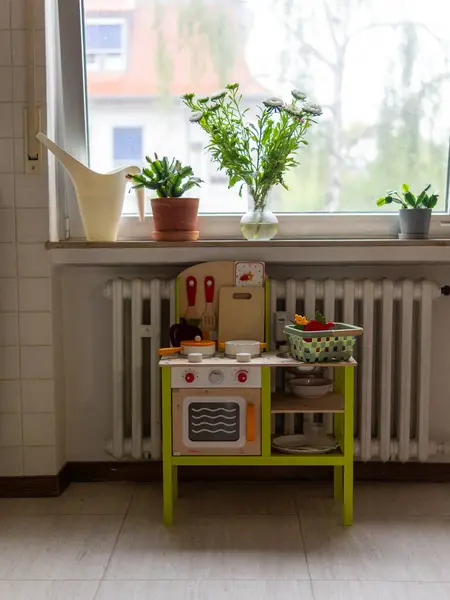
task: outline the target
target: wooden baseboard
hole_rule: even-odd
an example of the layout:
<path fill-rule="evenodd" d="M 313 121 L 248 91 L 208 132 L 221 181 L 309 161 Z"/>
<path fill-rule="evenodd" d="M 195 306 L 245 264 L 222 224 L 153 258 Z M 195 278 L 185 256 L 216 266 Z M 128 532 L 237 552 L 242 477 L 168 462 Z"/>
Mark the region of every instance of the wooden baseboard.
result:
<path fill-rule="evenodd" d="M 0 477 L 0 498 L 16 498 L 39 497 L 53 497 L 61 495 L 71 482 L 68 477 L 67 464 L 58 474 L 53 476 L 15 477 Z"/>
<path fill-rule="evenodd" d="M 134 482 L 139 483 L 161 481 L 161 462 L 141 461 L 143 462 L 69 462 L 56 476 L 26 477 L 0 477 L 0 497 L 49 497 L 61 495 L 71 482 Z M 191 481 L 200 480 L 215 481 L 252 480 L 256 481 L 297 480 L 330 480 L 333 475 L 332 467 L 237 467 L 233 466 L 217 468 L 209 467 L 184 467 L 179 470 L 180 479 Z M 362 481 L 407 482 L 450 482 L 450 463 L 381 463 L 377 462 L 363 463 L 356 462 L 355 467 L 355 479 Z"/>
<path fill-rule="evenodd" d="M 214 467 L 183 467 L 179 469 L 179 476 L 181 480 L 193 481 L 198 480 L 297 480 L 327 480 L 333 477 L 333 467 L 248 467 L 224 466 L 219 469 Z M 149 482 L 161 480 L 162 466 L 160 462 L 71 462 L 66 465 L 69 481 L 86 482 L 126 481 L 135 482 Z M 355 480 L 375 481 L 450 482 L 450 463 L 387 463 L 373 462 L 365 463 L 355 462 Z"/>

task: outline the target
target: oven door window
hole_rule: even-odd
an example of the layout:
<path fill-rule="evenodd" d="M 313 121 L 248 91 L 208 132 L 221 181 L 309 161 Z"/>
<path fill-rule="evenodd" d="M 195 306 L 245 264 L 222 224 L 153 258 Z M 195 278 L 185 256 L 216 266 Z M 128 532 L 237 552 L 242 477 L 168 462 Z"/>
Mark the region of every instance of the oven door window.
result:
<path fill-rule="evenodd" d="M 238 403 L 230 401 L 222 402 L 193 402 L 189 404 L 188 411 L 188 437 L 191 442 L 235 442 L 239 440 L 240 436 L 240 407 Z"/>
<path fill-rule="evenodd" d="M 200 449 L 243 448 L 246 443 L 246 409 L 247 403 L 245 399 L 230 392 L 230 396 L 210 397 L 192 395 L 184 398 L 182 405 L 182 419 L 183 443 L 187 448 Z"/>

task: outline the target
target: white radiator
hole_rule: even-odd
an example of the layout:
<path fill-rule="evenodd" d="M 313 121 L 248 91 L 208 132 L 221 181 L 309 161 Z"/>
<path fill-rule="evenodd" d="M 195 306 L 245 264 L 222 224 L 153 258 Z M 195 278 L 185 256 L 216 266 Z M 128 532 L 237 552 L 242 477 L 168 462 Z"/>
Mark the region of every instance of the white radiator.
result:
<path fill-rule="evenodd" d="M 161 459 L 161 409 L 159 357 L 157 352 L 161 345 L 161 304 L 164 299 L 170 302 L 168 322 L 173 323 L 175 319 L 175 281 L 133 279 L 129 280 L 115 279 L 105 285 L 105 297 L 112 299 L 112 368 L 113 378 L 112 405 L 113 427 L 112 437 L 106 441 L 106 451 L 119 459 L 128 456 L 138 459 L 149 457 L 156 460 Z M 144 364 L 143 340 L 148 338 L 150 343 L 148 362 Z M 147 376 L 149 383 L 148 395 L 143 393 L 143 380 Z M 148 308 L 148 316 L 144 318 L 144 308 Z"/>
<path fill-rule="evenodd" d="M 450 445 L 431 441 L 429 437 L 432 303 L 440 294 L 440 287 L 432 281 L 352 280 L 290 280 L 283 281 L 271 280 L 271 314 L 285 310 L 288 316 L 297 313 L 313 315 L 317 308 L 330 319 L 361 325 L 365 333 L 358 342 L 355 356 L 358 361 L 355 406 L 355 440 L 356 456 L 364 461 L 373 460 L 425 461 L 432 455 L 450 453 Z M 113 437 L 106 441 L 106 450 L 118 459 L 125 457 L 161 459 L 161 399 L 157 349 L 161 346 L 161 301 L 171 301 L 164 329 L 175 320 L 175 283 L 156 279 L 149 281 L 138 279 L 128 280 L 116 279 L 107 283 L 104 294 L 112 300 L 113 353 Z M 322 416 L 304 415 L 302 421 L 290 414 L 280 423 L 285 433 L 292 433 Z M 146 337 L 150 339 L 149 361 L 143 364 L 143 341 Z M 149 319 L 143 320 L 145 302 L 150 302 Z M 148 391 L 144 394 L 142 382 L 146 375 L 150 382 Z M 331 431 L 331 420 L 325 414 L 324 426 Z M 272 428 L 280 427 L 279 420 Z"/>
<path fill-rule="evenodd" d="M 432 303 L 440 294 L 440 287 L 432 281 L 352 280 L 308 280 L 298 281 L 291 279 L 284 281 L 271 280 L 271 310 L 275 314 L 282 300 L 288 318 L 296 312 L 310 316 L 319 310 L 332 320 L 358 324 L 364 328 L 364 334 L 358 342 L 355 356 L 358 361 L 355 401 L 355 455 L 364 461 L 376 459 L 383 461 L 396 460 L 403 462 L 411 460 L 426 461 L 430 455 L 450 452 L 450 445 L 433 443 L 429 438 L 432 329 Z M 295 431 L 298 423 L 290 416 L 283 421 L 286 434 Z M 303 423 L 309 423 L 318 416 L 304 414 Z M 329 417 L 325 414 L 324 425 L 329 432 L 332 426 Z"/>

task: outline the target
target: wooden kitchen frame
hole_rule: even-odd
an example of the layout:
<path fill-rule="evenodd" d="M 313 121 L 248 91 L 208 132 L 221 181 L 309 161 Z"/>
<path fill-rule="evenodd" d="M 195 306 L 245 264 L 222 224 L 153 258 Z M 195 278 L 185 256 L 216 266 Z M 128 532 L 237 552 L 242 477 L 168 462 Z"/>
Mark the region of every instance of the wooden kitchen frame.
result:
<path fill-rule="evenodd" d="M 342 503 L 342 525 L 352 525 L 353 519 L 354 395 L 354 370 L 356 363 L 352 358 L 349 362 L 317 364 L 315 365 L 334 369 L 334 392 L 326 397 L 307 401 L 290 396 L 284 398 L 271 392 L 271 372 L 274 367 L 280 368 L 302 365 L 298 361 L 291 359 L 281 359 L 276 354 L 268 353 L 259 358 L 253 360 L 249 368 L 261 368 L 262 380 L 261 423 L 261 456 L 229 455 L 174 456 L 172 444 L 172 403 L 171 368 L 180 364 L 179 359 L 161 363 L 162 377 L 163 498 L 163 512 L 165 525 L 173 525 L 174 500 L 178 497 L 178 468 L 185 466 L 319 466 L 334 466 L 334 498 Z M 279 454 L 271 448 L 271 415 L 276 412 L 293 412 L 334 413 L 334 434 L 340 446 L 336 452 L 319 455 L 297 455 Z M 227 361 L 222 359 L 223 366 L 228 365 Z"/>
<path fill-rule="evenodd" d="M 185 466 L 314 466 L 334 467 L 334 498 L 342 503 L 342 521 L 345 526 L 353 523 L 354 397 L 354 370 L 357 364 L 352 358 L 346 362 L 313 363 L 317 367 L 327 368 L 328 373 L 332 372 L 334 381 L 333 391 L 321 398 L 301 399 L 292 395 L 272 392 L 272 379 L 275 370 L 301 366 L 300 362 L 293 358 L 273 352 L 263 352 L 260 356 L 252 358 L 250 363 L 237 363 L 236 358 L 216 356 L 203 357 L 202 363 L 191 363 L 188 358 L 178 355 L 166 356 L 160 361 L 162 386 L 162 447 L 163 469 L 163 509 L 164 523 L 169 526 L 173 524 L 174 502 L 178 495 L 178 468 Z M 241 385 L 234 379 L 231 387 L 237 391 L 251 393 L 249 383 L 258 381 L 257 389 L 260 401 L 252 403 L 254 408 L 252 424 L 259 433 L 250 442 L 252 451 L 257 446 L 257 451 L 249 453 L 244 449 L 240 452 L 210 452 L 196 453 L 180 446 L 180 424 L 177 413 L 183 393 L 178 389 L 182 381 L 177 374 L 184 374 L 191 369 L 197 371 L 198 381 L 206 381 L 199 369 L 212 370 L 235 371 L 241 368 L 247 369 L 246 384 Z M 333 413 L 333 433 L 339 445 L 338 450 L 325 454 L 281 454 L 272 448 L 272 416 L 277 413 Z M 196 318 L 200 323 L 202 313 L 205 309 L 206 293 L 202 288 L 202 283 L 212 275 L 215 281 L 214 312 L 219 310 L 218 291 L 222 286 L 235 285 L 235 262 L 213 262 L 195 265 L 182 272 L 177 278 L 175 295 L 176 301 L 175 315 L 177 323 L 183 317 Z M 259 313 L 264 321 L 264 339 L 258 339 L 269 347 L 270 319 L 269 285 L 267 277 L 263 277 L 262 284 L 265 288 L 262 311 L 259 301 Z M 197 387 L 196 394 L 221 396 L 221 387 L 213 385 L 204 390 L 191 379 L 185 389 Z M 196 278 L 197 301 L 195 306 L 189 303 L 188 280 Z M 231 317 L 238 333 L 242 322 L 237 308 Z M 218 317 L 219 328 L 217 339 L 221 342 L 220 322 Z M 251 287 L 242 287 L 240 291 L 251 291 Z M 258 369 L 258 373 L 251 373 L 250 369 Z M 178 440 L 174 448 L 174 437 Z M 244 339 L 240 336 L 231 339 Z"/>

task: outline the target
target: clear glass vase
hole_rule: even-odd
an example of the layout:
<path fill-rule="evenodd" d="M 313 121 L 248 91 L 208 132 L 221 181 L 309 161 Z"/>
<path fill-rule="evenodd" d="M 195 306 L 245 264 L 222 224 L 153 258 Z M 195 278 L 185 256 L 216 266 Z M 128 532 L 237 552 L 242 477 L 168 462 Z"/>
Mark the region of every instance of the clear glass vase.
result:
<path fill-rule="evenodd" d="M 278 228 L 278 219 L 269 207 L 271 193 L 269 192 L 264 203 L 259 203 L 259 207 L 255 207 L 255 200 L 249 187 L 247 187 L 248 211 L 242 217 L 240 223 L 240 228 L 243 235 L 248 241 L 269 241 L 277 234 Z"/>

